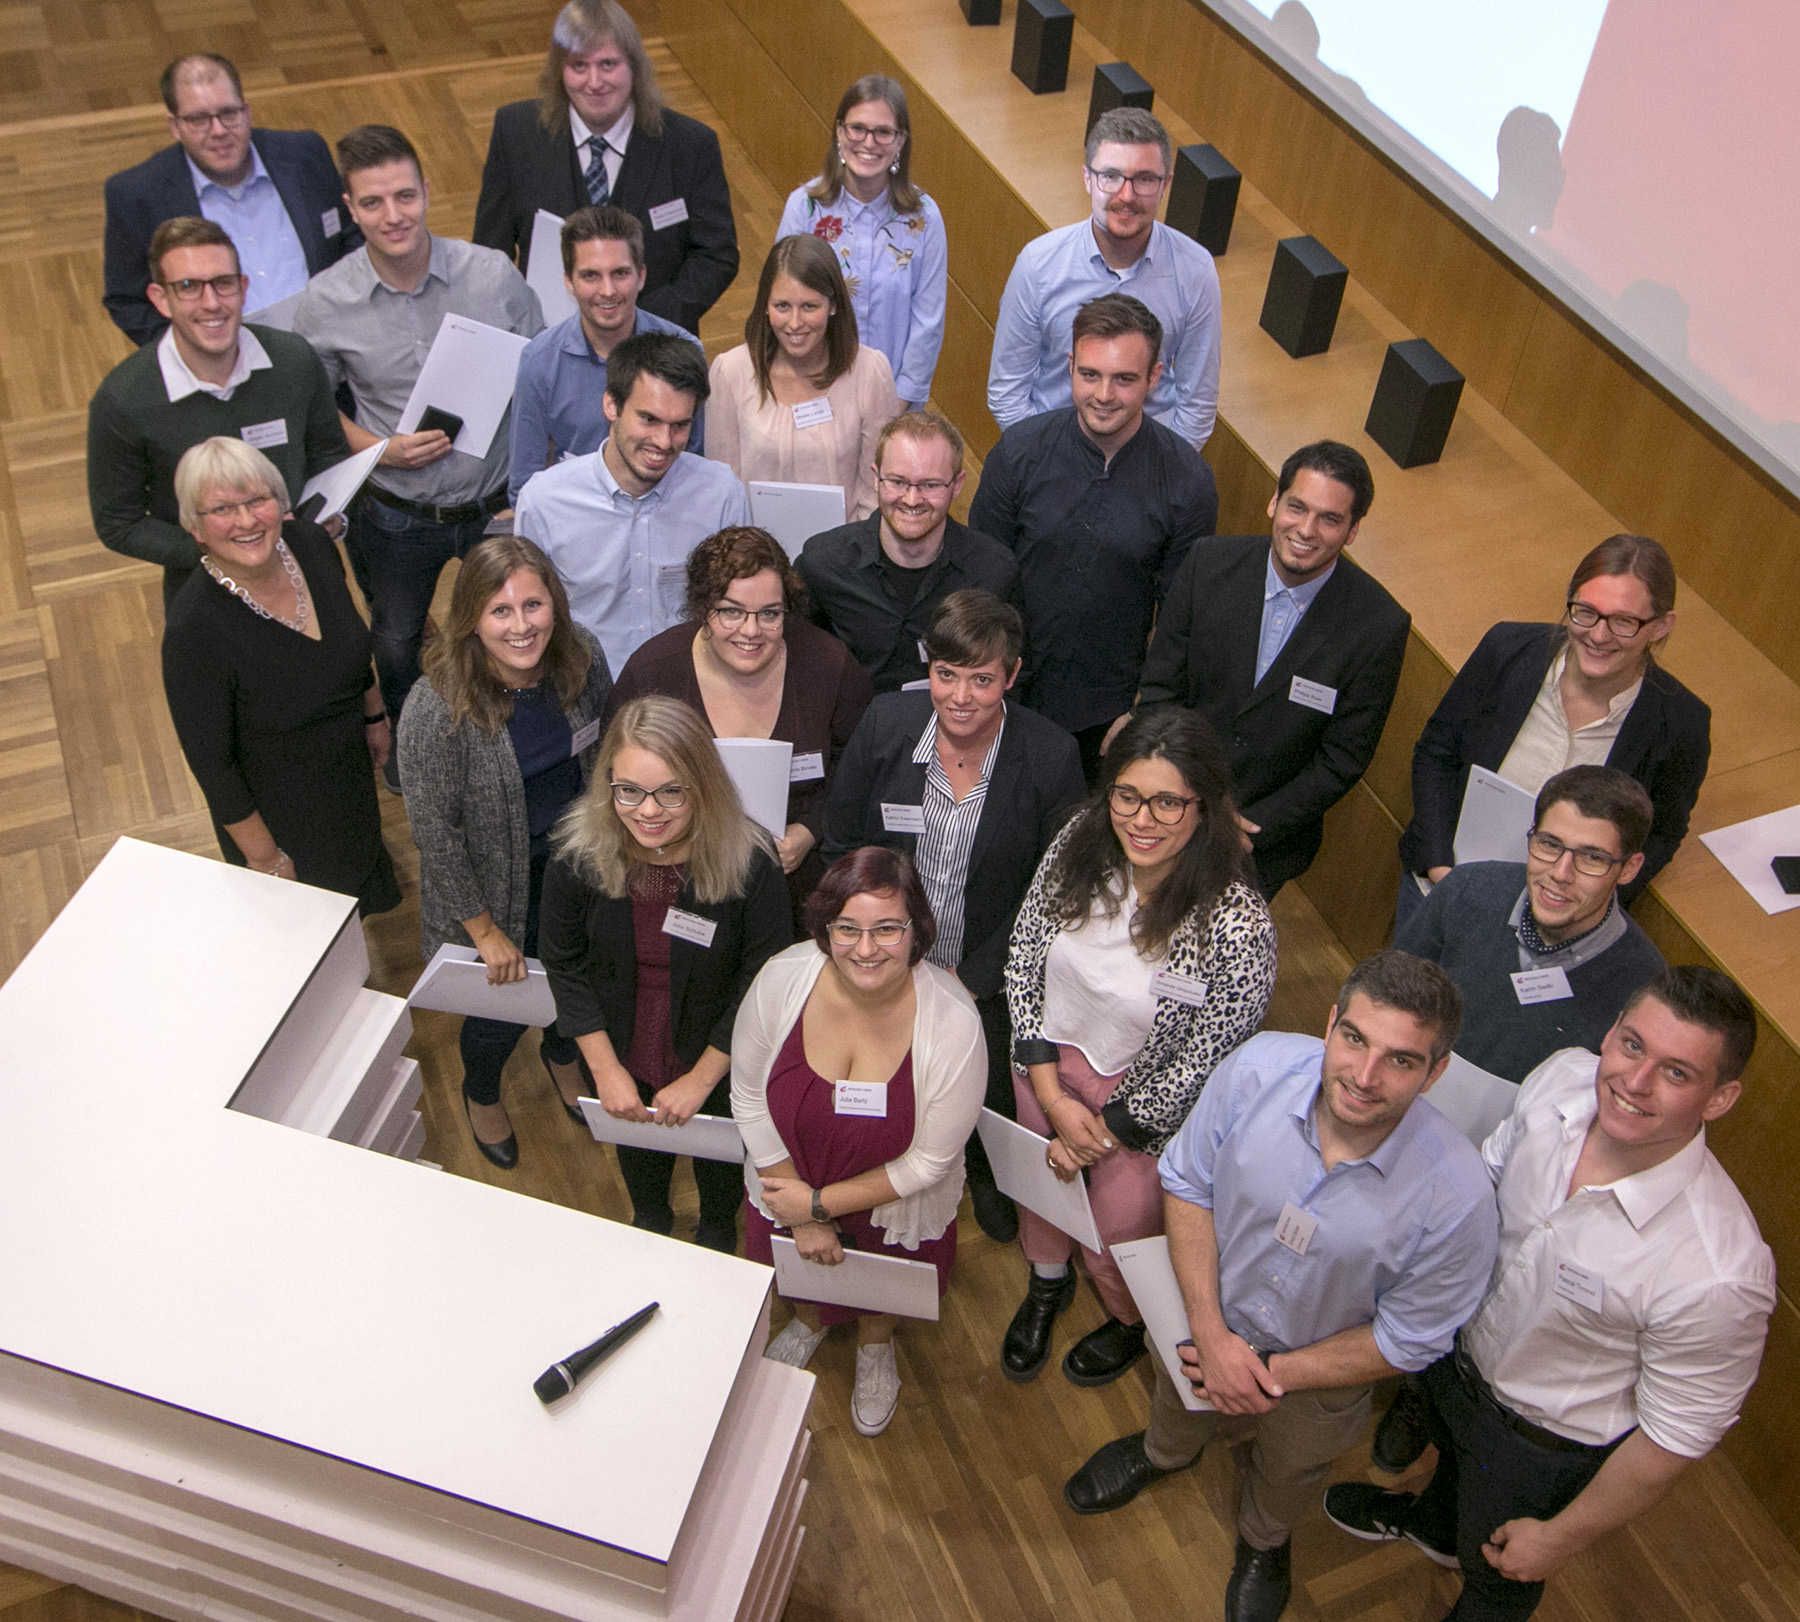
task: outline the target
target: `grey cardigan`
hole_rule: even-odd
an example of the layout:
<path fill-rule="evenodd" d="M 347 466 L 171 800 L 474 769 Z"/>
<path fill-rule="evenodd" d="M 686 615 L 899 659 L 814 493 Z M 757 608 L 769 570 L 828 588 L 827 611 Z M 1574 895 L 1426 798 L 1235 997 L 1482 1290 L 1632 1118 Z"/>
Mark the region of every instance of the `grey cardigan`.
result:
<path fill-rule="evenodd" d="M 461 922 L 486 912 L 515 945 L 522 944 L 527 914 L 530 861 L 523 779 L 506 727 L 491 738 L 470 721 L 451 727 L 448 707 L 427 679 L 414 684 L 399 721 L 398 744 L 405 806 L 419 853 L 421 950 L 427 960 L 444 944 L 472 945 Z M 590 632 L 576 626 L 593 659 L 587 683 L 566 714 L 573 732 L 601 718 L 612 683 L 604 652 Z M 590 777 L 600 744 L 598 735 L 580 755 L 584 788 Z"/>

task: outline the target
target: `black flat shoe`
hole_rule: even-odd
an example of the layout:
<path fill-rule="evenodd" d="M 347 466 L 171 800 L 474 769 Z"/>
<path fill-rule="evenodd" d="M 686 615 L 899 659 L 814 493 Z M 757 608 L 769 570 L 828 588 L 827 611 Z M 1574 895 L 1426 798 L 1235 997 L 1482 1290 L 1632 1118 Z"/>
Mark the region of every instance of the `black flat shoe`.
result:
<path fill-rule="evenodd" d="M 1110 1316 L 1106 1322 L 1082 1338 L 1070 1350 L 1063 1361 L 1063 1373 L 1071 1383 L 1081 1387 L 1100 1387 L 1121 1377 L 1130 1366 L 1145 1354 L 1145 1330 L 1142 1324 L 1128 1325 Z"/>
<path fill-rule="evenodd" d="M 1019 1222 L 1016 1209 L 1012 1201 L 993 1185 L 971 1181 L 969 1187 L 974 1214 L 981 1231 L 990 1239 L 999 1244 L 1010 1244 L 1017 1238 Z"/>
<path fill-rule="evenodd" d="M 1036 1377 L 1049 1357 L 1053 1320 L 1072 1302 L 1077 1284 L 1072 1264 L 1061 1279 L 1045 1279 L 1032 1272 L 1029 1277 L 1027 1295 L 1012 1319 L 1003 1341 L 1002 1370 L 1006 1377 L 1016 1383 L 1027 1383 Z"/>
<path fill-rule="evenodd" d="M 698 1226 L 694 1241 L 697 1245 L 728 1255 L 736 1255 L 738 1232 L 734 1223 L 713 1225 L 702 1223 Z"/>
<path fill-rule="evenodd" d="M 509 1133 L 506 1138 L 497 1142 L 489 1142 L 481 1139 L 475 1131 L 469 1112 L 469 1101 L 465 1093 L 465 1115 L 473 1140 L 484 1157 L 497 1168 L 509 1170 L 516 1168 L 519 1159 L 516 1133 Z"/>
<path fill-rule="evenodd" d="M 1391 1474 L 1399 1474 L 1407 1470 L 1422 1454 L 1430 1440 L 1426 1401 L 1416 1383 L 1409 1378 L 1401 1384 L 1392 1403 L 1377 1426 L 1372 1443 L 1372 1461 L 1378 1469 Z"/>
<path fill-rule="evenodd" d="M 671 1235 L 673 1224 L 673 1213 L 671 1208 L 665 1207 L 658 1210 L 643 1212 L 634 1211 L 631 1224 L 635 1228 L 665 1236 Z"/>
<path fill-rule="evenodd" d="M 1291 1591 L 1290 1553 L 1291 1540 L 1272 1550 L 1255 1550 L 1240 1537 L 1237 1542 L 1234 1568 L 1226 1590 L 1225 1611 L 1226 1622 L 1276 1622 L 1284 1610 Z"/>
<path fill-rule="evenodd" d="M 1104 1445 L 1065 1483 L 1064 1500 L 1075 1513 L 1087 1515 L 1105 1513 L 1128 1503 L 1146 1487 L 1165 1476 L 1178 1473 L 1178 1469 L 1162 1469 L 1149 1461 L 1144 1449 L 1145 1432 L 1140 1431 Z M 1198 1461 L 1199 1454 L 1192 1460 L 1186 1468 Z"/>

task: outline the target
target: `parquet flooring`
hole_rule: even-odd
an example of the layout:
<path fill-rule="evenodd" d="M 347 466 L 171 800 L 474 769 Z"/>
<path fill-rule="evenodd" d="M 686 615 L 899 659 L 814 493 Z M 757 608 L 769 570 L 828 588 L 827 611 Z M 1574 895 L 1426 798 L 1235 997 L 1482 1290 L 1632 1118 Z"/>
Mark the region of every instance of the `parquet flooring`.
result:
<path fill-rule="evenodd" d="M 554 3 L 526 0 L 0 0 L 0 394 L 0 974 L 8 973 L 119 834 L 216 856 L 212 829 L 168 724 L 159 679 L 160 594 L 156 571 L 104 551 L 87 523 L 82 456 L 86 399 L 127 347 L 100 309 L 100 179 L 165 142 L 153 76 L 181 48 L 220 48 L 240 62 L 263 124 L 316 127 L 329 137 L 371 118 L 398 123 L 420 144 L 433 187 L 433 225 L 446 235 L 468 230 L 493 107 L 528 93 Z M 1232 1552 L 1231 1462 L 1221 1455 L 1107 1518 L 1078 1520 L 1061 1504 L 1061 1482 L 1096 1446 L 1147 1421 L 1148 1386 L 1141 1369 L 1104 1391 L 1077 1392 L 1052 1369 L 1026 1388 L 999 1376 L 998 1345 L 1023 1284 L 1019 1255 L 984 1238 L 964 1211 L 957 1279 L 940 1323 L 901 1331 L 901 1410 L 885 1437 L 866 1441 L 847 1422 L 855 1355 L 844 1331 L 821 1346 L 807 1537 L 789 1619 L 1124 1622 L 1216 1615 Z M 1646 1618 L 1800 1619 L 1800 1562 L 1725 1463 L 1709 1460 L 1651 1515 L 1589 1552 L 1556 1581 L 1541 1614 L 1549 1622 L 1635 1622 Z M 447 1170 L 619 1220 L 629 1209 L 612 1160 L 564 1117 L 527 1041 L 509 1068 L 507 1097 L 523 1150 L 517 1172 L 498 1172 L 473 1149 L 461 1113 L 454 1018 L 419 1013 L 411 1047 L 425 1071 L 426 1155 Z M 1315 1510 L 1296 1533 L 1294 1622 L 1427 1622 L 1445 1609 L 1456 1583 L 1407 1547 L 1360 1545 L 1335 1533 Z M 1318 1031 L 1348 957 L 1293 886 L 1276 903 L 1283 957 L 1271 1026 Z M 747 268 L 703 332 L 713 354 L 736 342 L 781 199 L 721 127 Z M 383 796 L 384 821 L 407 901 L 368 929 L 374 985 L 402 994 L 418 973 L 416 856 L 399 800 Z M 0 1622 L 134 1622 L 142 1613 L 26 1571 L 0 1565 Z M 652 42 L 671 104 L 720 126 L 677 62 Z M 1058 1351 L 1102 1316 L 1086 1290 L 1058 1328 Z M 129 1055 L 95 1055 L 99 1084 L 130 1086 Z M 680 1176 L 677 1233 L 692 1231 L 693 1190 Z M 1366 1445 L 1339 1461 L 1343 1477 L 1368 1470 Z"/>

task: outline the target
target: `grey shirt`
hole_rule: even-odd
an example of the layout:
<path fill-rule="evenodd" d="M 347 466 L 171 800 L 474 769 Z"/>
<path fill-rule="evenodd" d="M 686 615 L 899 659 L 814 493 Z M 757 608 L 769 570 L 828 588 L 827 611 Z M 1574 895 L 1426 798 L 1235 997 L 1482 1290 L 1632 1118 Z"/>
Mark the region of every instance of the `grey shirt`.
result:
<path fill-rule="evenodd" d="M 393 434 L 444 316 L 452 313 L 530 338 L 544 327 L 538 299 L 505 254 L 464 241 L 432 236 L 429 271 L 411 293 L 398 291 L 379 278 L 363 246 L 310 279 L 294 312 L 293 330 L 312 343 L 333 385 L 349 382 L 360 426 L 379 437 Z M 451 506 L 475 501 L 506 485 L 509 456 L 509 422 L 503 418 L 485 459 L 457 452 L 419 469 L 381 468 L 373 482 L 393 494 L 418 503 Z"/>

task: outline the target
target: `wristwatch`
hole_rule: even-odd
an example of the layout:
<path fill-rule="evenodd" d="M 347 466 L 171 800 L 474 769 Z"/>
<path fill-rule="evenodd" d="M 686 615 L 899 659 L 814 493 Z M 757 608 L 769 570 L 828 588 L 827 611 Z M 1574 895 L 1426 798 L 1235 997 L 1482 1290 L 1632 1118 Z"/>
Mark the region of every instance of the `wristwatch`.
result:
<path fill-rule="evenodd" d="M 811 1209 L 812 1221 L 822 1224 L 829 1224 L 833 1220 L 830 1214 L 824 1207 L 822 1201 L 822 1189 L 816 1188 L 812 1189 Z"/>

